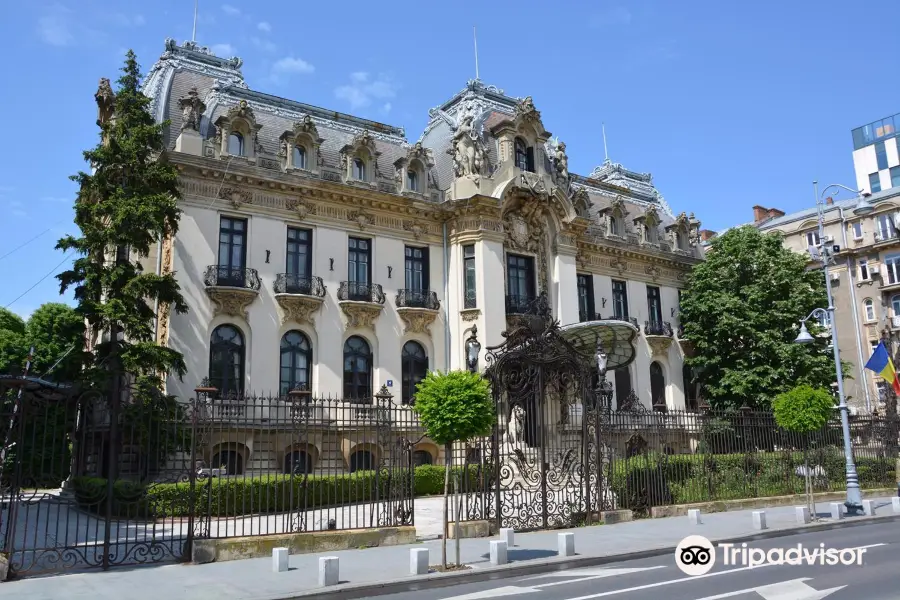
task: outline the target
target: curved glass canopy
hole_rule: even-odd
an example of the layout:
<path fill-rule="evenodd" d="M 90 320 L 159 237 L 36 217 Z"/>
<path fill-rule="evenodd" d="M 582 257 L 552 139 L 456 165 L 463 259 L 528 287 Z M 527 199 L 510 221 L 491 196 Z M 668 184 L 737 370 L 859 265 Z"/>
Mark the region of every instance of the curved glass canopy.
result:
<path fill-rule="evenodd" d="M 599 340 L 608 356 L 607 369 L 612 370 L 627 366 L 634 361 L 636 352 L 633 341 L 639 333 L 638 329 L 629 322 L 616 320 L 598 320 L 566 325 L 559 328 L 560 336 L 574 346 L 581 352 L 589 356 L 594 355 Z"/>

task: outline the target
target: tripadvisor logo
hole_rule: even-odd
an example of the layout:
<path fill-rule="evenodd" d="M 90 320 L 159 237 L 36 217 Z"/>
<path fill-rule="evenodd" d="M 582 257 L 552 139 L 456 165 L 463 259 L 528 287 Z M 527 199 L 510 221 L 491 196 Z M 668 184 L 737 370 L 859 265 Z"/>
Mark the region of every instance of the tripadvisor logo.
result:
<path fill-rule="evenodd" d="M 715 547 L 707 538 L 697 535 L 692 535 L 682 539 L 675 549 L 675 558 L 676 564 L 681 571 L 690 576 L 704 575 L 712 569 L 716 561 Z"/>

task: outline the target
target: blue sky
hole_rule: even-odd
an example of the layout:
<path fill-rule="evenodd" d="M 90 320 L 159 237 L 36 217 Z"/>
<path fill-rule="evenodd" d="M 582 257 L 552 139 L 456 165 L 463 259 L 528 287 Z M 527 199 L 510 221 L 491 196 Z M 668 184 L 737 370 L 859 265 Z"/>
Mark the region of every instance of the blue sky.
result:
<path fill-rule="evenodd" d="M 427 111 L 456 93 L 474 73 L 472 26 L 477 26 L 481 78 L 515 96 L 532 95 L 547 128 L 567 144 L 571 170 L 585 175 L 604 158 L 601 123 L 606 122 L 610 158 L 634 170 L 649 171 L 675 212 L 693 210 L 706 228 L 719 229 L 750 220 L 754 203 L 793 211 L 813 204 L 812 179 L 854 186 L 850 129 L 900 111 L 896 43 L 878 32 L 878 23 L 896 23 L 900 14 L 895 0 L 760 1 L 747 3 L 695 0 L 509 2 L 472 0 L 439 3 L 425 1 L 265 2 L 200 0 L 197 41 L 224 55 L 244 58 L 244 74 L 251 88 L 405 127 L 412 142 L 427 123 Z M 134 48 L 146 73 L 162 51 L 165 37 L 190 38 L 194 1 L 34 0 L 6 3 L 0 33 L 5 46 L 5 92 L 0 97 L 7 141 L 0 171 L 0 306 L 6 306 L 34 286 L 9 308 L 26 316 L 43 302 L 60 300 L 54 274 L 66 256 L 52 249 L 60 234 L 72 230 L 74 186 L 67 177 L 83 167 L 81 152 L 97 142 L 93 95 L 100 77 L 116 78 L 125 49 Z"/>

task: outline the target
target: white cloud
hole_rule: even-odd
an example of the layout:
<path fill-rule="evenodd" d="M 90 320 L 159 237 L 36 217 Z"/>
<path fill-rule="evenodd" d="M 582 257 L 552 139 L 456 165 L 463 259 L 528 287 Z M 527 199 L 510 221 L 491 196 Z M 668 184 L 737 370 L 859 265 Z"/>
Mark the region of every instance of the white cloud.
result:
<path fill-rule="evenodd" d="M 392 109 L 392 103 L 388 102 L 384 104 L 382 108 L 382 112 L 385 114 L 389 114 Z"/>
<path fill-rule="evenodd" d="M 210 48 L 215 55 L 222 58 L 229 58 L 237 55 L 237 51 L 235 47 L 228 43 L 221 43 L 217 44 L 213 44 Z"/>
<path fill-rule="evenodd" d="M 73 11 L 60 4 L 55 4 L 50 6 L 46 13 L 38 19 L 37 31 L 41 39 L 47 44 L 61 47 L 69 45 L 74 42 L 75 38 L 73 31 L 72 15 Z"/>
<path fill-rule="evenodd" d="M 284 57 L 275 62 L 272 68 L 273 75 L 300 74 L 309 74 L 314 72 L 315 68 L 313 65 L 302 59 L 293 57 Z"/>
<path fill-rule="evenodd" d="M 222 4 L 221 8 L 223 12 L 230 16 L 240 16 L 242 11 L 238 8 L 228 4 Z"/>
<path fill-rule="evenodd" d="M 254 36 L 250 38 L 251 42 L 257 47 L 265 51 L 269 52 L 273 52 L 277 50 L 277 47 L 275 43 L 269 40 L 265 40 Z"/>
<path fill-rule="evenodd" d="M 629 25 L 633 19 L 633 15 L 627 7 L 621 6 L 611 6 L 601 12 L 597 13 L 590 17 L 589 22 L 592 27 L 600 27 L 620 25 Z"/>
<path fill-rule="evenodd" d="M 265 21 L 263 21 L 258 23 L 257 27 L 260 31 L 267 32 L 271 32 L 272 28 L 270 24 Z"/>
<path fill-rule="evenodd" d="M 373 100 L 387 100 L 395 97 L 398 87 L 387 75 L 380 74 L 373 79 L 369 73 L 362 71 L 350 73 L 350 84 L 339 86 L 333 91 L 337 99 L 346 101 L 352 109 L 362 108 L 370 105 Z M 383 111 L 388 112 L 391 108 L 390 101 L 383 105 Z"/>

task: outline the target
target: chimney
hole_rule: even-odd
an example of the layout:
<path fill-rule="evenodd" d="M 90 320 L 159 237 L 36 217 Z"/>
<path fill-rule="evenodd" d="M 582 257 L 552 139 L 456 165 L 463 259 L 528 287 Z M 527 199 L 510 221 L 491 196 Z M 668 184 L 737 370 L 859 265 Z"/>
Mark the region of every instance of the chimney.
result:
<path fill-rule="evenodd" d="M 832 206 L 834 203 L 833 197 L 830 196 L 826 198 L 826 205 Z"/>
<path fill-rule="evenodd" d="M 716 232 L 706 229 L 704 229 L 699 232 L 701 241 L 704 242 L 708 241 L 716 235 Z"/>
<path fill-rule="evenodd" d="M 768 217 L 771 218 L 776 218 L 785 216 L 785 212 L 781 210 L 774 208 L 770 208 L 772 209 L 768 209 Z"/>
<path fill-rule="evenodd" d="M 753 206 L 754 220 L 754 224 L 758 224 L 765 220 L 769 217 L 769 210 L 759 205 Z"/>

